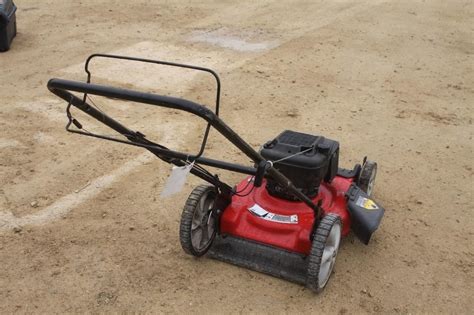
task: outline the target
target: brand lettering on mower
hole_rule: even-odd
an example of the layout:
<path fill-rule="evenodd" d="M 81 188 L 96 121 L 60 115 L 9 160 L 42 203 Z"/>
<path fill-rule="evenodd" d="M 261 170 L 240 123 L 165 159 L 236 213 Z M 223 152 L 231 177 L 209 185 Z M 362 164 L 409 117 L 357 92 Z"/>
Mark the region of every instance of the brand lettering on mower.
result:
<path fill-rule="evenodd" d="M 247 209 L 254 215 L 262 219 L 278 223 L 291 224 L 298 224 L 298 217 L 296 214 L 292 215 L 281 215 L 272 213 L 264 209 L 260 206 L 257 204 L 255 204 L 251 207 Z"/>

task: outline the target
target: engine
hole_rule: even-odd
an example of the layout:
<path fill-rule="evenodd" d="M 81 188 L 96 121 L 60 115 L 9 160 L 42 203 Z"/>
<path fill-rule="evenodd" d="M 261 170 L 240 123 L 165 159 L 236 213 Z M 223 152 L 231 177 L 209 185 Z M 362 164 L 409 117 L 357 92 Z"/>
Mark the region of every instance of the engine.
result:
<path fill-rule="evenodd" d="M 274 139 L 264 144 L 260 151 L 260 153 L 264 158 L 273 162 L 274 167 L 291 180 L 298 189 L 311 198 L 315 197 L 318 193 L 321 182 L 323 180 L 329 183 L 336 176 L 338 168 L 339 143 L 321 136 L 316 136 L 298 132 L 287 130 L 279 135 Z M 294 196 L 285 189 L 270 178 L 267 181 L 266 188 L 270 194 L 276 197 L 291 200 L 298 200 Z"/>

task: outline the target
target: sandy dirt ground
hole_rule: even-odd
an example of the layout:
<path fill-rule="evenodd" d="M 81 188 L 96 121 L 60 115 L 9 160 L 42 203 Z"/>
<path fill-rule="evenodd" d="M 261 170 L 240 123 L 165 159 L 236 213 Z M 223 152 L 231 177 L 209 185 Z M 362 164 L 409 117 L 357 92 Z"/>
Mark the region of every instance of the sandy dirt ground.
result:
<path fill-rule="evenodd" d="M 473 22 L 474 8 L 471 1 L 383 1 L 238 1 L 116 1 L 112 0 L 52 1 L 17 0 L 18 36 L 9 52 L 0 54 L 0 313 L 150 312 L 155 313 L 443 313 L 471 314 L 474 288 L 473 155 Z M 340 165 L 348 168 L 367 155 L 380 164 L 374 197 L 388 210 L 382 224 L 368 247 L 351 235 L 343 241 L 331 282 L 320 296 L 301 286 L 209 259 L 195 259 L 183 253 L 178 241 L 178 226 L 183 202 L 200 179 L 190 178 L 182 192 L 164 200 L 159 195 L 171 168 L 140 149 L 66 133 L 65 104 L 46 90 L 47 81 L 53 77 L 84 80 L 83 64 L 89 53 L 113 53 L 177 61 L 211 67 L 220 74 L 223 87 L 221 113 L 224 120 L 256 148 L 286 128 L 321 135 L 341 141 Z M 209 78 L 155 67 L 97 61 L 94 65 L 95 81 L 184 97 L 212 106 L 213 86 Z M 175 112 L 96 98 L 96 104 L 130 126 L 171 147 L 196 152 L 203 126 L 198 119 Z M 248 160 L 214 131 L 205 155 L 251 166 Z M 91 121 L 75 113 L 87 129 L 108 133 Z M 219 172 L 224 180 L 232 184 L 242 179 L 239 174 Z"/>

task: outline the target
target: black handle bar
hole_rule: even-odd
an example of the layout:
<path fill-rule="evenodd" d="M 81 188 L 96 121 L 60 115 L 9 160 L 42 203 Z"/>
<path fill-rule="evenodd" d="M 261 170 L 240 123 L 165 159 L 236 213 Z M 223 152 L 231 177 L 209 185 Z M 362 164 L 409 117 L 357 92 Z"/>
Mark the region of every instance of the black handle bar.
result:
<path fill-rule="evenodd" d="M 126 89 L 100 85 L 59 79 L 51 79 L 48 83 L 48 89 L 56 95 L 120 133 L 126 136 L 135 133 L 108 116 L 92 107 L 88 103 L 72 94 L 71 91 L 142 103 L 185 111 L 198 116 L 205 120 L 220 133 L 258 165 L 266 160 L 226 124 L 213 112 L 205 107 L 190 101 L 183 99 L 142 92 Z M 305 203 L 315 211 L 316 219 L 319 219 L 321 214 L 319 207 L 312 202 L 312 200 L 295 187 L 293 183 L 284 175 L 272 166 L 267 170 L 266 177 L 270 177 Z M 160 155 L 174 157 L 172 156 L 181 155 L 187 157 L 193 157 L 186 154 L 166 149 L 163 149 Z M 202 157 L 197 157 L 196 161 L 202 164 L 206 164 Z M 221 161 L 212 160 L 216 163 Z M 212 165 L 219 167 L 221 165 Z"/>
<path fill-rule="evenodd" d="M 86 60 L 84 69 L 87 74 L 87 83 L 91 83 L 92 73 L 90 69 L 90 64 L 93 59 L 101 58 L 108 59 L 113 59 L 144 63 L 154 64 L 158 65 L 181 68 L 193 70 L 206 73 L 212 75 L 216 82 L 215 112 L 217 116 L 219 115 L 221 83 L 219 77 L 216 72 L 211 69 L 192 65 L 171 62 L 165 61 L 133 57 L 119 55 L 105 54 L 92 54 Z M 200 157 L 204 152 L 210 130 L 210 125 L 208 124 L 205 130 L 199 152 L 194 157 Z M 85 93 L 83 97 L 84 103 L 87 97 L 87 93 Z"/>
<path fill-rule="evenodd" d="M 211 74 L 214 78 L 216 82 L 216 93 L 215 108 L 215 112 L 217 116 L 219 115 L 220 97 L 221 85 L 219 77 L 216 72 L 211 69 L 192 65 L 164 61 L 133 57 L 117 55 L 105 54 L 93 54 L 86 59 L 85 67 L 85 71 L 87 74 L 87 83 L 91 83 L 92 74 L 89 68 L 91 61 L 96 58 L 118 59 L 121 60 L 134 61 L 148 63 L 161 65 L 175 67 L 183 68 L 205 72 Z"/>

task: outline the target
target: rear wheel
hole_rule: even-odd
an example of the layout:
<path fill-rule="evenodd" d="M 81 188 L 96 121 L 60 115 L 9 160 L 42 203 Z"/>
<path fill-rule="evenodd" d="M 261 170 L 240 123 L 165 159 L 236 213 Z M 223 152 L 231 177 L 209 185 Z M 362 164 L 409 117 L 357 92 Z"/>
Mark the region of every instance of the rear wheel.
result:
<path fill-rule="evenodd" d="M 180 242 L 183 249 L 186 253 L 195 256 L 202 256 L 208 251 L 216 235 L 216 219 L 212 212 L 217 195 L 214 187 L 207 185 L 200 185 L 193 190 L 187 200 L 181 216 L 180 227 Z"/>
<path fill-rule="evenodd" d="M 377 163 L 373 161 L 367 160 L 366 160 L 362 167 L 357 183 L 360 189 L 362 189 L 369 197 L 372 195 L 375 183 L 375 180 L 377 172 Z"/>
<path fill-rule="evenodd" d="M 307 274 L 307 287 L 318 293 L 322 291 L 328 282 L 333 270 L 340 243 L 342 230 L 342 225 L 340 217 L 334 214 L 329 214 L 324 216 L 316 230 L 313 240 L 311 252 L 310 251 Z"/>

